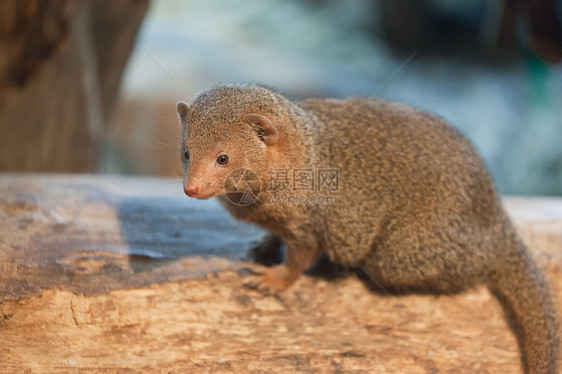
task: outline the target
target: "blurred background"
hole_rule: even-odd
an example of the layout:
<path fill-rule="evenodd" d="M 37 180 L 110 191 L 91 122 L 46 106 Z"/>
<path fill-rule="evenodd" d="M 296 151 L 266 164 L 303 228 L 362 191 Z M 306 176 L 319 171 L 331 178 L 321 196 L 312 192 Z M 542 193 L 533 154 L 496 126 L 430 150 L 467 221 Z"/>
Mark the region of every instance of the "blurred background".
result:
<path fill-rule="evenodd" d="M 181 169 L 178 153 L 180 133 L 175 111 L 176 100 L 190 101 L 201 89 L 219 82 L 258 82 L 272 86 L 293 99 L 315 96 L 324 97 L 371 96 L 400 101 L 436 113 L 467 135 L 474 143 L 490 169 L 502 194 L 562 195 L 562 0 L 324 0 L 79 0 L 2 0 L 0 7 L 0 171 L 86 172 L 178 176 Z"/>

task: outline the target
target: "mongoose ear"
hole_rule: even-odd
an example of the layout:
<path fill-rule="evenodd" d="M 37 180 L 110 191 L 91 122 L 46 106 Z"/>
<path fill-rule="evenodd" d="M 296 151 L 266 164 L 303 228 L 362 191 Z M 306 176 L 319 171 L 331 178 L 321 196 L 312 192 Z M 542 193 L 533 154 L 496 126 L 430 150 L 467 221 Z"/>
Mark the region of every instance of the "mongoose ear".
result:
<path fill-rule="evenodd" d="M 278 139 L 278 130 L 268 118 L 260 114 L 252 113 L 245 116 L 245 118 L 256 128 L 259 137 L 266 145 L 270 146 L 276 143 Z"/>
<path fill-rule="evenodd" d="M 187 122 L 187 119 L 189 112 L 190 109 L 188 104 L 182 101 L 178 101 L 176 105 L 177 113 L 178 113 L 178 117 L 182 126 L 185 126 Z"/>

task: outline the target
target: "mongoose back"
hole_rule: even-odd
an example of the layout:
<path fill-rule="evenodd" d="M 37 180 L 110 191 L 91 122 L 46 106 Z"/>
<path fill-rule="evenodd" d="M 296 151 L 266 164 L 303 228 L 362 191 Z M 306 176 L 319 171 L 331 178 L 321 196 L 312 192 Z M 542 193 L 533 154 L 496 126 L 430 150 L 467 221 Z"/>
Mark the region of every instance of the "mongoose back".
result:
<path fill-rule="evenodd" d="M 295 103 L 268 88 L 257 85 L 219 85 L 201 92 L 190 105 L 179 101 L 177 108 L 183 131 L 182 152 L 185 194 L 202 199 L 216 196 L 235 218 L 257 224 L 283 239 L 287 247 L 282 264 L 265 269 L 261 282 L 276 290 L 286 289 L 324 252 L 337 264 L 365 269 L 380 285 L 393 289 L 428 289 L 444 293 L 461 291 L 484 283 L 500 301 L 518 338 L 523 366 L 526 373 L 557 373 L 559 349 L 557 316 L 546 280 L 517 234 L 504 211 L 490 176 L 470 142 L 461 134 L 438 117 L 402 104 L 369 98 L 329 99 L 308 99 Z M 338 200 L 334 204 L 283 203 L 271 198 L 283 193 L 306 202 L 324 192 L 317 189 L 321 181 L 316 175 L 326 170 L 337 171 L 337 188 L 330 191 Z M 286 184 L 272 185 L 272 175 L 293 176 L 301 172 L 314 177 L 306 188 L 292 188 Z M 229 193 L 239 191 L 237 181 L 243 180 L 255 198 L 248 203 L 233 199 Z M 250 170 L 254 180 L 228 177 L 240 170 Z"/>

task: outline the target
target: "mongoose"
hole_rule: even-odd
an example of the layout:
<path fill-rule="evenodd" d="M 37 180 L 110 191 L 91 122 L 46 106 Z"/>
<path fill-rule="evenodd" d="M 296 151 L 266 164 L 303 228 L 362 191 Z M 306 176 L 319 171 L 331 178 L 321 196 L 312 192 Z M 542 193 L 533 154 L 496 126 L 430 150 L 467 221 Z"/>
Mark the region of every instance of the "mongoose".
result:
<path fill-rule="evenodd" d="M 461 291 L 484 283 L 500 301 L 518 337 L 523 367 L 527 373 L 557 373 L 559 349 L 557 317 L 547 282 L 508 219 L 488 172 L 469 140 L 439 117 L 399 103 L 367 98 L 331 99 L 309 99 L 293 102 L 271 89 L 258 85 L 218 85 L 203 91 L 189 104 L 178 102 L 177 109 L 183 132 L 181 155 L 184 171 L 184 190 L 187 195 L 201 199 L 216 197 L 235 218 L 256 224 L 282 238 L 287 247 L 282 264 L 265 269 L 261 281 L 276 290 L 282 290 L 290 285 L 325 251 L 334 263 L 363 269 L 383 287 L 405 290 L 423 288 L 446 293 Z M 338 179 L 329 191 L 317 189 L 322 181 L 317 176 L 324 170 L 336 170 Z M 255 198 L 244 203 L 228 195 L 241 189 L 238 182 L 244 182 Z M 336 196 L 337 202 L 329 204 L 309 203 L 311 198 L 328 192 Z M 299 203 L 285 203 L 270 198 L 281 193 L 300 198 Z M 295 184 L 271 183 L 275 173 Z M 249 170 L 254 179 L 231 175 L 241 170 Z M 309 184 L 295 188 L 303 178 L 308 180 Z M 285 177 L 300 175 L 298 182 Z"/>

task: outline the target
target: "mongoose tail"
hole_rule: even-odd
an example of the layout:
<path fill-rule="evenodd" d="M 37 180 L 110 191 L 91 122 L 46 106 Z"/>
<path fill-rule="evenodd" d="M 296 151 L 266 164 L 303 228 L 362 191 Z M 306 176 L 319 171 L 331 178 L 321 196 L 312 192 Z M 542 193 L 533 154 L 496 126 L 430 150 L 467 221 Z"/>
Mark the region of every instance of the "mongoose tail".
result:
<path fill-rule="evenodd" d="M 519 344 L 522 364 L 526 374 L 551 374 L 558 373 L 559 349 L 559 328 L 556 311 L 547 281 L 531 257 L 526 247 L 520 239 L 513 235 L 508 241 L 513 250 L 511 256 L 503 258 L 501 266 L 491 275 L 488 285 L 489 289 L 499 300 L 504 310 L 508 321 L 515 333 Z"/>

